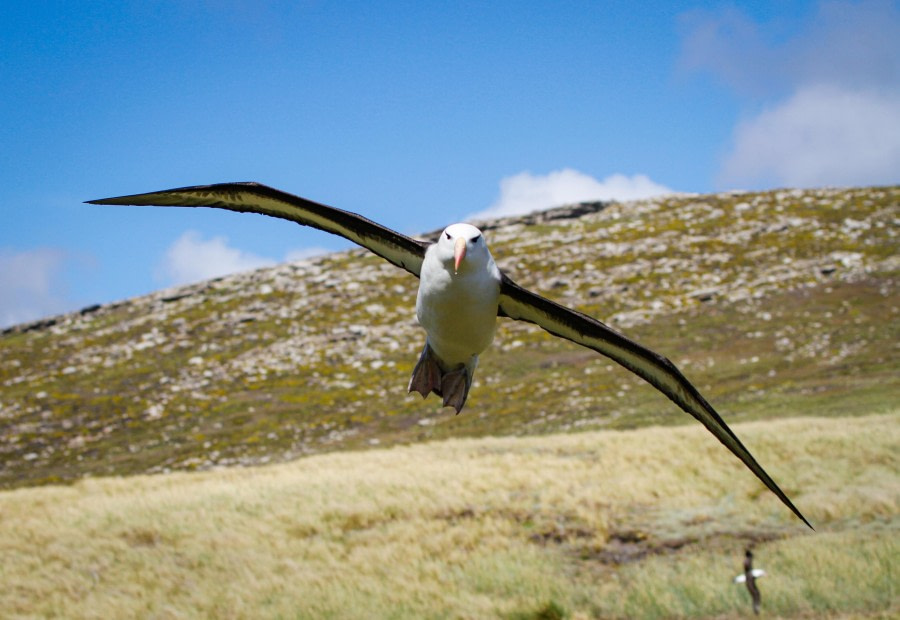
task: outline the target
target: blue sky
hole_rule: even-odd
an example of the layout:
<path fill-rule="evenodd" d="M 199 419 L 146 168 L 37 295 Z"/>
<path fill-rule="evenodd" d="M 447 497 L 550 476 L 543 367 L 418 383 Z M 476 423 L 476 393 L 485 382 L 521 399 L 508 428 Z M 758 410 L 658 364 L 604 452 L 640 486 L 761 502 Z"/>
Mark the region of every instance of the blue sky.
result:
<path fill-rule="evenodd" d="M 103 207 L 81 204 L 88 199 L 205 183 L 253 180 L 362 214 L 407 233 L 430 230 L 475 214 L 509 213 L 587 199 L 637 197 L 671 191 L 705 192 L 736 188 L 900 183 L 900 5 L 896 2 L 379 2 L 158 1 L 26 2 L 3 4 L 0 32 L 0 326 L 145 293 L 175 284 L 345 246 L 340 239 L 268 218 L 206 210 Z"/>

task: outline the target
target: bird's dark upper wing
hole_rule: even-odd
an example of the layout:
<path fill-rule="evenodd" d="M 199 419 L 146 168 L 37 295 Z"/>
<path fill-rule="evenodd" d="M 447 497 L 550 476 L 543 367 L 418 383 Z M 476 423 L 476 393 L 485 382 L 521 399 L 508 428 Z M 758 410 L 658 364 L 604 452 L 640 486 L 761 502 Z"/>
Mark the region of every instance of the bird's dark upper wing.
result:
<path fill-rule="evenodd" d="M 257 183 L 224 183 L 220 184 L 179 188 L 155 192 L 87 201 L 92 204 L 117 205 L 146 205 L 163 206 L 214 207 L 239 212 L 253 212 L 289 220 L 341 236 L 365 248 L 418 277 L 420 272 L 427 243 L 410 238 L 356 214 L 324 205 Z"/>
<path fill-rule="evenodd" d="M 712 407 L 671 361 L 633 341 L 590 316 L 563 306 L 529 291 L 516 284 L 504 274 L 502 278 L 499 313 L 510 318 L 534 323 L 550 333 L 594 350 L 610 358 L 647 381 L 699 421 L 745 464 L 766 486 L 810 528 L 810 524 L 762 467 Z"/>

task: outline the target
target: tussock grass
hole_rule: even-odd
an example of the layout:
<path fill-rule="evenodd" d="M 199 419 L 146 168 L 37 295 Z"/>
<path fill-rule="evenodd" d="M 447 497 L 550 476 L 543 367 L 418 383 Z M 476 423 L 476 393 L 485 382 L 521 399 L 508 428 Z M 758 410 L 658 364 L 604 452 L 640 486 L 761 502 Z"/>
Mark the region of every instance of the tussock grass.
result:
<path fill-rule="evenodd" d="M 703 429 L 694 427 L 595 432 L 541 437 L 458 440 L 364 452 L 320 455 L 277 466 L 124 478 L 86 479 L 72 486 L 21 489 L 0 493 L 0 609 L 8 617 L 427 618 L 683 617 L 690 616 L 745 617 L 750 609 L 746 591 L 730 582 L 740 569 L 744 546 L 755 543 L 757 562 L 769 575 L 760 583 L 765 613 L 788 617 L 875 617 L 899 612 L 896 590 L 900 496 L 900 412 L 852 418 L 809 418 L 741 424 L 737 431 L 820 531 L 811 534 Z"/>

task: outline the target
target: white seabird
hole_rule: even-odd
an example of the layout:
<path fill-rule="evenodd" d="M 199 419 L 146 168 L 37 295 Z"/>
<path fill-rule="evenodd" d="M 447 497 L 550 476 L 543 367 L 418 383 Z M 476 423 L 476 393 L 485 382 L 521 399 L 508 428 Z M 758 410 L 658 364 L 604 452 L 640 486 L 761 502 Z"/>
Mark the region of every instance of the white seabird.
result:
<path fill-rule="evenodd" d="M 444 230 L 437 242 L 427 248 L 421 269 L 416 305 L 417 317 L 427 335 L 423 351 L 411 377 L 408 392 L 417 391 L 424 397 L 433 392 L 443 397 L 443 406 L 453 406 L 459 414 L 465 403 L 480 353 L 491 344 L 495 332 L 502 278 L 479 229 L 469 224 L 453 224 Z"/>
<path fill-rule="evenodd" d="M 550 333 L 599 352 L 646 380 L 696 419 L 747 466 L 808 527 L 813 527 L 760 465 L 714 409 L 669 359 L 653 352 L 593 318 L 524 289 L 497 268 L 479 229 L 467 224 L 455 224 L 445 229 L 434 245 L 403 235 L 356 214 L 331 207 L 255 183 L 227 183 L 189 187 L 88 201 L 93 204 L 213 207 L 239 212 L 252 212 L 285 219 L 344 237 L 420 278 L 416 313 L 427 334 L 425 345 L 408 387 L 426 397 L 432 391 L 442 397 L 445 406 L 453 406 L 459 414 L 466 400 L 479 355 L 492 342 L 497 315 L 533 323 Z"/>
<path fill-rule="evenodd" d="M 733 579 L 734 584 L 746 584 L 748 591 L 751 595 L 752 605 L 754 613 L 758 615 L 761 603 L 761 594 L 755 580 L 762 577 L 766 574 L 764 570 L 753 567 L 753 554 L 751 549 L 746 549 L 744 563 L 744 572 Z"/>

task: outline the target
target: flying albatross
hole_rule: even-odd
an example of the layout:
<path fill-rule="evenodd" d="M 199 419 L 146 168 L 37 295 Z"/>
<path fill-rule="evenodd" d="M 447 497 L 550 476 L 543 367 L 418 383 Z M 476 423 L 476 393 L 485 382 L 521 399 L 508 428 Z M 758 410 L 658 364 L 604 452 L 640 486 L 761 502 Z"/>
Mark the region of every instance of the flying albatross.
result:
<path fill-rule="evenodd" d="M 444 230 L 435 244 L 415 240 L 354 213 L 330 207 L 256 183 L 229 183 L 189 187 L 88 201 L 93 204 L 209 207 L 274 216 L 342 236 L 420 278 L 416 306 L 417 318 L 427 334 L 424 347 L 407 388 L 426 397 L 432 392 L 443 398 L 443 404 L 459 412 L 465 404 L 479 356 L 492 342 L 497 316 L 534 323 L 550 333 L 601 353 L 646 380 L 705 426 L 763 482 L 808 527 L 812 526 L 700 393 L 670 361 L 585 314 L 563 306 L 519 286 L 496 266 L 480 230 L 470 224 L 453 224 Z"/>

